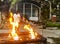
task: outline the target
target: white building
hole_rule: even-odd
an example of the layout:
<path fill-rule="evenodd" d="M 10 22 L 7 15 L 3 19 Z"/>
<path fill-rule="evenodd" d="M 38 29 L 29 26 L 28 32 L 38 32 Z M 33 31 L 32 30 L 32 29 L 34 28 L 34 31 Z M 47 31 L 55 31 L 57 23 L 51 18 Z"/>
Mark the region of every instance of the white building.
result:
<path fill-rule="evenodd" d="M 32 1 L 24 1 L 26 2 L 23 1 L 17 2 L 13 8 L 12 9 L 13 12 L 17 11 L 17 10 L 21 12 L 21 15 L 27 15 L 29 20 L 36 21 L 40 21 L 41 12 L 40 9 L 41 11 L 40 4 L 41 3 L 37 3 L 40 1 L 35 0 L 38 2 Z"/>

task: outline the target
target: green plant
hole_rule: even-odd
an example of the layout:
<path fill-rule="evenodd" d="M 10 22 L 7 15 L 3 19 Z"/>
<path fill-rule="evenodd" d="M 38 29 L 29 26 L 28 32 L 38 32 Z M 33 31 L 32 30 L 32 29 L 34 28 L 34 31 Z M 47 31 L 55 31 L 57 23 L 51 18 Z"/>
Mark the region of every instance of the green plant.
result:
<path fill-rule="evenodd" d="M 47 27 L 60 27 L 60 23 L 52 22 L 48 21 L 46 24 Z"/>

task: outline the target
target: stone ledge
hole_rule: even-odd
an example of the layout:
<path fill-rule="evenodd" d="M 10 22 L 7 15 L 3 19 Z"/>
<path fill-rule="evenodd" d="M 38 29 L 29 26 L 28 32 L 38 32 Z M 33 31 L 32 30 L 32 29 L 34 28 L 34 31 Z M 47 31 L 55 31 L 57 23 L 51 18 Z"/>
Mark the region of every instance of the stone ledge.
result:
<path fill-rule="evenodd" d="M 46 29 L 53 29 L 51 30 L 55 29 L 54 30 L 58 29 L 58 27 L 46 27 Z"/>

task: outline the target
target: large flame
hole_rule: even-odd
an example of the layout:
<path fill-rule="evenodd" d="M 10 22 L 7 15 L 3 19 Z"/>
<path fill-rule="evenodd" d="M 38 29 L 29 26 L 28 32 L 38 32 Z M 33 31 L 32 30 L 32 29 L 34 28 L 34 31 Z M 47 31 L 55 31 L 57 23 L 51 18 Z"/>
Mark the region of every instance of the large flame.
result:
<path fill-rule="evenodd" d="M 16 28 L 14 27 L 18 27 L 18 23 L 12 22 L 11 24 L 13 25 L 12 32 L 11 33 L 14 40 L 18 40 L 19 37 L 18 36 L 16 32 Z"/>
<path fill-rule="evenodd" d="M 16 28 L 18 28 L 18 22 L 12 22 L 13 17 L 12 19 L 13 14 L 11 13 L 10 12 L 10 16 L 9 20 L 12 26 L 12 28 L 11 35 L 9 33 L 9 37 L 10 36 L 12 36 L 14 40 L 18 40 L 19 38 L 16 32 Z"/>
<path fill-rule="evenodd" d="M 11 34 L 8 35 L 14 39 L 15 40 L 23 40 L 21 39 L 23 38 L 19 39 L 18 33 L 17 35 L 16 29 L 18 28 L 18 22 L 16 21 L 17 22 L 13 22 L 13 17 L 12 19 L 13 15 L 14 14 L 10 13 L 10 17 L 9 20 L 12 26 L 12 29 Z M 25 24 L 24 29 L 28 30 L 29 34 L 29 38 L 31 39 L 35 39 L 37 35 L 37 33 L 33 31 L 33 30 L 30 24 L 27 25 L 26 26 Z M 27 23 L 29 22 L 27 21 L 26 21 Z"/>
<path fill-rule="evenodd" d="M 27 29 L 29 31 L 31 39 L 35 39 L 35 37 L 36 37 L 34 32 L 30 25 L 26 25 L 25 24 L 24 29 Z"/>

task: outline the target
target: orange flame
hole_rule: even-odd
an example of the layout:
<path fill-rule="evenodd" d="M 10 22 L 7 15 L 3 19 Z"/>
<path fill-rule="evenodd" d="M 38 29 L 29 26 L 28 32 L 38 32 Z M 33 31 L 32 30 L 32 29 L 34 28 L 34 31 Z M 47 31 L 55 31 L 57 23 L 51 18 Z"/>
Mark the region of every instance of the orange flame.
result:
<path fill-rule="evenodd" d="M 13 28 L 12 27 L 12 32 L 11 33 L 14 40 L 18 40 L 18 36 L 16 32 L 15 27 L 18 27 L 18 23 L 12 22 Z"/>
<path fill-rule="evenodd" d="M 27 29 L 29 31 L 31 39 L 35 39 L 35 37 L 36 37 L 34 32 L 30 25 L 26 25 L 25 24 L 24 29 Z M 36 35 L 37 35 L 37 34 L 36 33 Z"/>
<path fill-rule="evenodd" d="M 19 40 L 19 38 L 18 33 L 17 35 L 16 30 L 18 27 L 18 22 L 16 21 L 17 22 L 12 22 L 13 18 L 12 19 L 13 15 L 14 14 L 10 13 L 10 17 L 9 20 L 12 26 L 12 29 L 11 34 L 8 35 L 13 38 L 15 40 Z M 24 29 L 28 30 L 30 34 L 29 33 L 29 37 L 32 39 L 35 39 L 37 35 L 38 34 L 34 32 L 31 26 L 32 25 L 26 25 L 25 24 Z M 28 23 L 27 19 L 26 22 Z M 21 41 L 22 39 L 23 38 L 20 39 Z"/>
<path fill-rule="evenodd" d="M 10 13 L 10 18 L 9 19 L 10 23 L 11 23 L 13 19 L 12 16 L 13 18 L 13 13 L 11 11 Z"/>
<path fill-rule="evenodd" d="M 18 40 L 19 37 L 18 36 L 16 32 L 16 28 L 18 27 L 18 22 L 12 22 L 13 17 L 12 19 L 13 14 L 11 12 L 10 14 L 11 18 L 10 16 L 9 20 L 12 25 L 12 30 L 11 35 L 9 34 L 10 35 L 8 36 L 12 36 L 14 40 Z"/>

